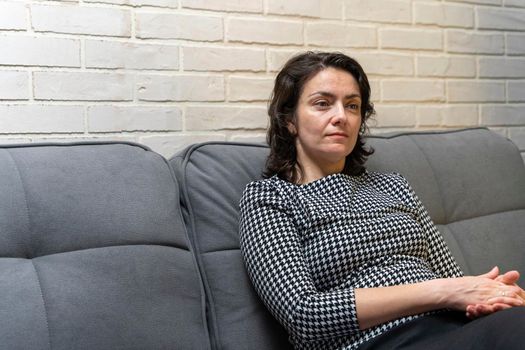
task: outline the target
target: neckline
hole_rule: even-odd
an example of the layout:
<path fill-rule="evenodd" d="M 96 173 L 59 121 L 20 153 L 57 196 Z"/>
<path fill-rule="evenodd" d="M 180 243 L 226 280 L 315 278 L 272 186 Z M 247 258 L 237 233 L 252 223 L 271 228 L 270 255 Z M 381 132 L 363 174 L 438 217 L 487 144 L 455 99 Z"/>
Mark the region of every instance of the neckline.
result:
<path fill-rule="evenodd" d="M 311 188 L 319 186 L 331 180 L 331 179 L 335 179 L 340 178 L 344 180 L 349 180 L 355 178 L 360 178 L 367 173 L 366 169 L 361 175 L 356 176 L 352 176 L 342 173 L 334 173 L 320 178 L 304 184 L 297 184 L 293 183 L 281 178 L 276 175 L 274 177 L 286 184 L 293 187 L 298 188 Z"/>

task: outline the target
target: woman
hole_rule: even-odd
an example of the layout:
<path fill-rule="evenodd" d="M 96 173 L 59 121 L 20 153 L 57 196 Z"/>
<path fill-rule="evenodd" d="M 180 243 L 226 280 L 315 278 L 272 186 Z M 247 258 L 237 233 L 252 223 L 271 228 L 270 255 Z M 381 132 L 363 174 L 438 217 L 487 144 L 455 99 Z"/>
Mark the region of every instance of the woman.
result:
<path fill-rule="evenodd" d="M 270 154 L 267 162 L 266 179 L 248 184 L 241 200 L 240 244 L 248 272 L 255 288 L 269 310 L 286 328 L 295 347 L 299 349 L 422 349 L 474 349 L 515 348 L 523 341 L 494 332 L 522 329 L 525 319 L 523 305 L 525 294 L 516 284 L 519 274 L 514 270 L 501 275 L 496 268 L 481 276 L 464 276 L 416 195 L 402 175 L 373 173 L 365 170 L 364 162 L 373 151 L 365 149 L 363 137 L 368 119 L 374 112 L 370 99 L 370 87 L 365 73 L 356 61 L 340 53 L 321 53 L 307 52 L 291 59 L 277 76 L 269 110 L 270 124 L 268 135 Z"/>

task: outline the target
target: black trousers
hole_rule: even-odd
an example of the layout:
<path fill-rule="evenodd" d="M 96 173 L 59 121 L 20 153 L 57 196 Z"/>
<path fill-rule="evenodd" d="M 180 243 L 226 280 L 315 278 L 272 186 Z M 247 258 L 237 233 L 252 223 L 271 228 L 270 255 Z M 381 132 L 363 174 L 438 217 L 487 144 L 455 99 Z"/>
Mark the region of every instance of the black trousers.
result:
<path fill-rule="evenodd" d="M 396 349 L 411 350 L 496 350 L 500 349 L 504 350 L 525 349 L 525 307 L 516 307 L 504 310 L 473 320 L 466 318 L 462 313 L 450 311 L 422 317 L 397 327 L 361 345 L 358 350 L 392 350 Z"/>

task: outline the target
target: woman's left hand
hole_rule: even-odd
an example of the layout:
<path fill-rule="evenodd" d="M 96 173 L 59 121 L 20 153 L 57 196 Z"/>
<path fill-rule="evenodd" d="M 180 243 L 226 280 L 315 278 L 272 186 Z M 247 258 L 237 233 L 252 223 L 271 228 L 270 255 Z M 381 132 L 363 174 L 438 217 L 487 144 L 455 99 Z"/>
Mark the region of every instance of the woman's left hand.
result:
<path fill-rule="evenodd" d="M 472 318 L 476 318 L 490 314 L 504 309 L 513 307 L 504 303 L 496 303 L 491 305 L 487 304 L 479 304 L 471 305 L 467 306 L 466 311 L 467 317 Z M 514 270 L 505 273 L 500 276 L 498 267 L 495 267 L 492 271 L 488 273 L 485 277 L 492 278 L 497 281 L 509 285 L 517 286 L 516 282 L 519 280 L 520 276 L 519 272 Z M 525 302 L 525 291 L 520 288 L 520 292 L 518 296 Z"/>

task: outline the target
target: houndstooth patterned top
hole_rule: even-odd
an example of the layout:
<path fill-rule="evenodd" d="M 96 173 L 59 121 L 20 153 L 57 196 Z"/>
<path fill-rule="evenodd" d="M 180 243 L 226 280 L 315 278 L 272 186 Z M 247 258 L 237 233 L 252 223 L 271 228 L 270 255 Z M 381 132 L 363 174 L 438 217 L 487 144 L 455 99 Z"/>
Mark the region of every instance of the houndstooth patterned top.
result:
<path fill-rule="evenodd" d="M 304 185 L 295 185 L 276 176 L 248 184 L 241 200 L 240 245 L 248 273 L 256 290 L 267 307 L 288 331 L 292 342 L 297 349 L 356 349 L 361 343 L 420 315 L 404 317 L 364 330 L 359 330 L 354 294 L 354 289 L 414 283 L 436 278 L 462 276 L 461 271 L 423 206 L 404 177 L 400 175 L 366 172 L 359 176 L 333 174 Z"/>

